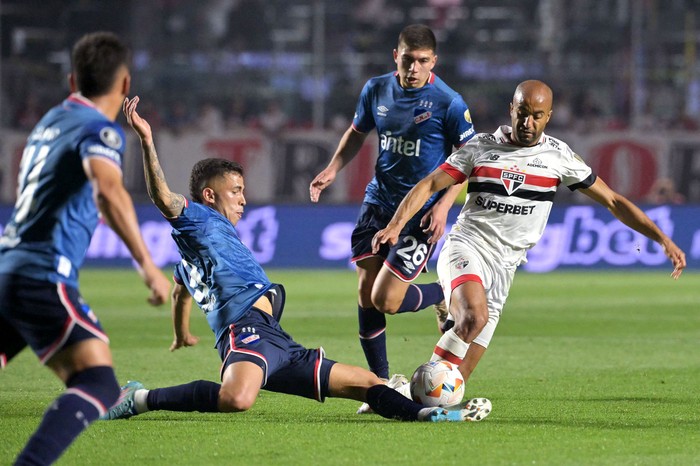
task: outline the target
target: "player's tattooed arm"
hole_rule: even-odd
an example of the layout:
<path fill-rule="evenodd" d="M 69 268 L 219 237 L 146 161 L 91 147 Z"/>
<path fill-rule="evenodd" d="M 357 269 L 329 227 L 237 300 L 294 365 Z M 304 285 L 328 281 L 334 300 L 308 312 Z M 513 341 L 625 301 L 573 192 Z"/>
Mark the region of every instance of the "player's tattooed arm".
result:
<path fill-rule="evenodd" d="M 171 218 L 180 215 L 185 205 L 185 199 L 183 195 L 171 191 L 168 186 L 161 166 L 159 162 L 155 146 L 152 140 L 147 144 L 142 144 L 145 177 L 149 196 L 156 206 L 166 217 Z"/>
<path fill-rule="evenodd" d="M 133 99 L 125 98 L 122 108 L 128 123 L 140 137 L 143 156 L 144 170 L 149 197 L 165 217 L 172 218 L 180 215 L 185 205 L 185 199 L 183 195 L 170 191 L 161 167 L 155 147 L 151 128 L 149 123 L 139 115 L 136 109 L 140 99 L 137 95 Z"/>

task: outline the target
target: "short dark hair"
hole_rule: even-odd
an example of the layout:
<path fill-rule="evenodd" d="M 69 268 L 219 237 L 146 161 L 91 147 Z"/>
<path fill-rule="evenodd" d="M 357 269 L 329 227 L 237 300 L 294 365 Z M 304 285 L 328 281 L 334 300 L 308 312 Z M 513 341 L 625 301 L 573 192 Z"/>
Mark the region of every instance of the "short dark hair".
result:
<path fill-rule="evenodd" d="M 428 26 L 421 24 L 414 24 L 405 27 L 400 33 L 398 42 L 399 46 L 403 43 L 411 50 L 426 49 L 432 50 L 433 52 L 437 52 L 437 42 L 434 33 Z"/>
<path fill-rule="evenodd" d="M 197 162 L 192 169 L 189 184 L 190 195 L 192 200 L 199 203 L 203 203 L 202 191 L 211 180 L 217 177 L 223 176 L 234 171 L 243 177 L 243 166 L 237 162 L 218 158 L 206 158 Z"/>
<path fill-rule="evenodd" d="M 81 94 L 88 98 L 105 95 L 109 92 L 117 76 L 118 71 L 122 65 L 128 66 L 130 59 L 130 50 L 114 33 L 101 31 L 87 34 L 78 40 L 72 49 L 72 69 L 77 87 Z"/>

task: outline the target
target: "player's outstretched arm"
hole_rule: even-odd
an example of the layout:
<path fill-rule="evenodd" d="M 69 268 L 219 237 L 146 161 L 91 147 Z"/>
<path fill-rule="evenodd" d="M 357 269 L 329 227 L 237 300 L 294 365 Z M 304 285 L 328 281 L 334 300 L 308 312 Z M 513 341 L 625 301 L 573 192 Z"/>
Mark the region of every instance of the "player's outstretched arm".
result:
<path fill-rule="evenodd" d="M 373 253 L 377 253 L 382 244 L 395 245 L 398 239 L 398 236 L 405 225 L 425 204 L 432 194 L 455 184 L 456 180 L 439 168 L 438 168 L 412 188 L 404 198 L 400 204 L 392 218 L 385 228 L 377 232 L 373 238 L 372 243 Z"/>
<path fill-rule="evenodd" d="M 675 267 L 671 275 L 675 280 L 679 277 L 686 266 L 686 258 L 684 252 L 639 208 L 625 197 L 614 191 L 601 179 L 597 178 L 594 184 L 588 188 L 580 190 L 587 196 L 609 209 L 616 218 L 629 227 L 658 243 L 663 247 L 665 253 Z"/>
<path fill-rule="evenodd" d="M 193 300 L 186 287 L 180 284 L 176 283 L 172 291 L 172 315 L 174 334 L 174 340 L 170 347 L 171 352 L 183 347 L 195 346 L 199 341 L 198 337 L 191 334 L 189 328 L 191 308 Z"/>
<path fill-rule="evenodd" d="M 367 133 L 360 133 L 350 126 L 343 136 L 328 166 L 315 177 L 310 184 L 310 198 L 312 202 L 318 202 L 319 198 L 321 192 L 333 183 L 339 171 L 353 159 L 357 155 L 367 136 Z"/>
<path fill-rule="evenodd" d="M 139 100 L 137 96 L 132 99 L 125 98 L 122 108 L 128 123 L 138 135 L 141 141 L 145 177 L 149 196 L 156 206 L 166 218 L 178 217 L 185 205 L 185 199 L 183 195 L 170 191 L 161 168 L 153 140 L 152 131 L 149 123 L 138 114 L 136 110 Z"/>

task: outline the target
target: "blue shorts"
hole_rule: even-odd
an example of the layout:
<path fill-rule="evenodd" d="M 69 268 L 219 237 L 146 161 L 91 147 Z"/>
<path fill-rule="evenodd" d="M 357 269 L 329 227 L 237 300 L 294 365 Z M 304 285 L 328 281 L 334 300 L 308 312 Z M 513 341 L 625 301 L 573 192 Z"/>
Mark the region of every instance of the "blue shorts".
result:
<path fill-rule="evenodd" d="M 43 364 L 63 348 L 89 338 L 98 338 L 108 343 L 108 339 L 96 317 L 80 295 L 77 289 L 61 283 L 56 284 L 12 274 L 0 274 L 0 365 L 4 365 L 29 344 Z"/>
<path fill-rule="evenodd" d="M 222 360 L 221 377 L 229 365 L 237 362 L 246 361 L 256 364 L 263 370 L 263 388 L 270 391 L 300 396 L 323 402 L 329 393 L 330 370 L 336 361 L 325 359 L 323 348 L 308 349 L 297 343 L 284 331 L 273 317 L 253 307 L 239 320 L 230 326 L 227 334 L 217 342 L 216 347 Z"/>
<path fill-rule="evenodd" d="M 394 214 L 375 204 L 363 203 L 355 228 L 352 233 L 351 241 L 352 251 L 352 262 L 358 262 L 369 257 L 378 256 L 382 257 L 386 266 L 401 280 L 407 282 L 413 281 L 421 271 L 425 270 L 428 261 L 433 253 L 435 245 L 427 243 L 431 234 L 423 232 L 418 220 L 414 218 L 403 228 L 397 242 L 394 246 L 382 245 L 377 255 L 372 253 L 372 239 L 377 232 L 386 227 Z"/>

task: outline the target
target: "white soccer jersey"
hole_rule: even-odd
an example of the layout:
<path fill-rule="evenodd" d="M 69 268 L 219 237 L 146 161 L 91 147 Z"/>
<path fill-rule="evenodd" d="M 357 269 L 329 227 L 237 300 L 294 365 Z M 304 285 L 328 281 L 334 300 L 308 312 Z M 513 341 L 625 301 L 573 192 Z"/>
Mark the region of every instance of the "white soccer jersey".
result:
<path fill-rule="evenodd" d="M 476 136 L 460 149 L 452 154 L 440 168 L 461 183 L 468 178 L 468 190 L 466 202 L 450 235 L 465 236 L 480 246 L 489 247 L 506 264 L 518 265 L 525 261 L 526 251 L 535 245 L 542 235 L 550 213 L 557 187 L 561 182 L 571 190 L 590 187 L 596 179 L 589 166 L 562 141 L 543 134 L 537 146 L 525 147 L 512 144 L 510 137 L 512 130 L 509 126 L 502 126 L 493 134 L 482 133 Z"/>

